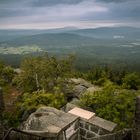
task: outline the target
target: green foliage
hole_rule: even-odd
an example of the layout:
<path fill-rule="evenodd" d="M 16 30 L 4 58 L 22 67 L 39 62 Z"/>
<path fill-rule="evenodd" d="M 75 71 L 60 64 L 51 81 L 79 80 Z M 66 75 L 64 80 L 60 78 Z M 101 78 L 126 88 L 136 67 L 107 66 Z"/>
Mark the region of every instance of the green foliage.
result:
<path fill-rule="evenodd" d="M 6 85 L 6 80 L 2 78 L 0 78 L 0 86 L 2 86 L 2 87 Z"/>
<path fill-rule="evenodd" d="M 6 126 L 10 128 L 11 127 L 18 127 L 20 123 L 18 116 L 18 112 L 14 112 L 14 115 L 13 113 L 5 112 L 3 114 L 3 119 L 2 117 L 3 123 L 5 123 Z"/>
<path fill-rule="evenodd" d="M 0 62 L 0 86 L 2 86 L 2 87 L 11 82 L 15 74 L 14 75 L 14 71 L 12 67 L 8 66 L 7 66 L 2 62 Z"/>
<path fill-rule="evenodd" d="M 4 78 L 4 80 L 5 78 L 7 82 L 11 82 L 13 78 L 15 73 L 14 72 L 13 68 L 9 66 L 7 66 L 3 68 L 2 74 Z"/>
<path fill-rule="evenodd" d="M 140 88 L 140 75 L 137 74 L 139 73 L 133 73 L 135 72 L 131 73 L 130 73 L 126 75 L 125 76 L 122 81 L 123 81 L 123 85 L 122 83 L 123 88 L 131 89 L 135 89 L 136 90 Z"/>
<path fill-rule="evenodd" d="M 100 67 L 96 67 L 94 68 L 89 71 L 85 73 L 80 73 L 82 74 L 78 73 L 79 76 L 89 81 L 93 84 L 102 86 L 104 83 L 105 81 L 106 83 L 106 81 L 108 77 L 107 78 L 107 74 L 105 70 L 106 69 L 104 69 Z"/>
<path fill-rule="evenodd" d="M 77 72 L 75 75 L 85 79 L 96 85 L 103 86 L 105 82 L 109 80 L 111 81 L 118 85 L 122 85 L 123 88 L 130 89 L 135 89 L 135 90 L 139 89 L 140 85 L 140 74 L 138 73 L 127 71 L 123 68 L 118 69 L 120 68 L 115 69 L 115 67 L 108 66 L 102 67 L 100 67 L 98 66 L 93 68 L 87 72 Z"/>
<path fill-rule="evenodd" d="M 0 86 L 4 86 L 6 91 L 7 86 L 11 81 L 21 89 L 24 94 L 20 97 L 21 101 L 18 103 L 18 107 L 24 109 L 21 111 L 26 110 L 35 109 L 43 105 L 47 106 L 51 106 L 57 108 L 59 108 L 65 104 L 66 100 L 67 94 L 72 85 L 68 83 L 70 77 L 73 77 L 73 70 L 72 66 L 73 62 L 73 57 L 69 57 L 61 59 L 57 59 L 54 57 L 50 57 L 47 55 L 40 57 L 29 57 L 24 60 L 21 65 L 21 73 L 13 79 L 15 74 L 13 69 L 9 66 L 5 66 L 1 61 L 0 64 Z M 103 87 L 103 91 L 97 91 L 93 93 L 87 93 L 82 96 L 80 100 L 81 106 L 86 106 L 91 108 L 95 111 L 97 115 L 108 120 L 115 122 L 119 125 L 119 128 L 128 128 L 133 127 L 133 121 L 135 109 L 135 97 L 139 94 L 137 90 L 140 88 L 140 75 L 136 73 L 129 73 L 121 69 L 114 69 L 110 67 L 106 67 L 102 68 L 100 67 L 96 67 L 85 73 L 79 71 L 74 74 L 74 77 L 81 77 L 89 81 L 93 84 L 99 85 Z M 19 114 L 23 114 L 18 109 L 17 114 L 13 115 L 6 113 L 5 112 L 4 117 L 8 122 L 9 126 L 16 126 L 19 122 L 20 119 Z M 130 90 L 134 88 L 134 91 Z"/>
<path fill-rule="evenodd" d="M 4 67 L 4 64 L 1 60 L 0 62 L 0 74 L 1 74 Z"/>
<path fill-rule="evenodd" d="M 65 101 L 64 94 L 60 93 L 55 94 L 49 93 L 45 93 L 42 91 L 38 92 L 40 93 L 34 92 L 32 94 L 28 93 L 24 93 L 23 98 L 22 96 L 22 100 L 19 105 L 20 106 L 21 106 L 25 108 L 27 110 L 34 108 L 37 108 L 42 105 L 49 106 L 57 108 L 59 108 L 65 104 Z"/>
<path fill-rule="evenodd" d="M 90 107 L 95 111 L 97 115 L 103 118 L 114 122 L 118 124 L 119 128 L 128 128 L 133 127 L 133 123 L 135 108 L 135 97 L 139 94 L 134 91 L 125 90 L 121 90 L 119 89 L 114 85 L 113 85 L 110 83 L 108 83 L 103 89 L 102 91 L 98 91 L 93 93 L 87 93 L 82 96 L 80 100 L 81 100 L 81 105 Z"/>
<path fill-rule="evenodd" d="M 21 72 L 18 76 L 15 81 L 17 81 L 20 88 L 22 88 L 23 92 L 32 92 L 38 90 L 50 91 L 53 92 L 55 86 L 58 86 L 62 91 L 64 88 L 65 83 L 68 77 L 70 77 L 72 70 L 72 59 L 68 57 L 69 58 L 61 59 L 57 59 L 54 57 L 50 57 L 47 55 L 46 55 L 42 57 L 31 57 L 27 58 L 22 62 L 21 67 Z"/>

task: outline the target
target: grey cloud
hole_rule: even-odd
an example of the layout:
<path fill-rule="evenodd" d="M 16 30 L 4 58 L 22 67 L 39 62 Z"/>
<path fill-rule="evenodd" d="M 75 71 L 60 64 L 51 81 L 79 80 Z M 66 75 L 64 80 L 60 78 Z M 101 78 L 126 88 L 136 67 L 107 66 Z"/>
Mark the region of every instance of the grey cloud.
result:
<path fill-rule="evenodd" d="M 19 2 L 21 0 L 17 1 L 19 0 L 0 0 L 0 4 L 4 4 L 16 2 Z"/>
<path fill-rule="evenodd" d="M 28 1 L 24 0 L 26 1 L 20 0 L 0 0 L 0 6 L 3 6 L 10 7 L 14 5 L 20 5 Z"/>
<path fill-rule="evenodd" d="M 140 1 L 138 0 L 0 0 L 0 27 L 3 23 L 3 26 L 6 22 L 9 26 L 12 23 L 17 25 L 20 24 L 28 24 L 26 23 L 34 24 L 38 24 L 40 23 L 47 24 L 51 22 L 55 23 L 59 22 L 63 23 L 68 22 L 68 23 L 75 22 L 86 21 L 93 22 L 97 20 L 101 22 L 102 23 L 105 21 L 110 21 L 112 20 L 118 22 L 123 20 L 126 24 L 126 20 L 131 22 L 137 20 L 139 23 L 140 19 L 140 15 L 139 17 L 140 9 Z M 104 8 L 106 9 L 108 10 L 104 10 Z"/>
<path fill-rule="evenodd" d="M 6 19 L 10 18 L 9 21 L 11 21 L 11 18 L 17 18 L 23 16 L 26 18 L 28 17 L 26 16 L 32 16 L 34 14 L 34 10 L 29 8 L 0 8 L 0 21 L 4 21 Z"/>
<path fill-rule="evenodd" d="M 22 1 L 24 0 L 0 0 L 0 9 L 4 9 L 5 7 L 5 9 L 12 8 L 17 8 L 22 7 L 20 8 L 26 7 L 24 8 L 29 7 L 28 4 L 30 1 L 30 0 L 27 1 L 27 0 Z"/>
<path fill-rule="evenodd" d="M 17 17 L 20 16 L 25 16 L 32 15 L 33 13 L 33 9 L 28 6 L 28 2 L 31 0 L 24 0 L 26 1 L 20 0 L 0 0 L 0 19 L 1 21 L 7 18 Z"/>
<path fill-rule="evenodd" d="M 32 6 L 40 7 L 41 6 L 52 6 L 60 4 L 77 4 L 85 0 L 33 0 L 31 3 Z"/>
<path fill-rule="evenodd" d="M 126 2 L 131 0 L 97 0 L 95 1 L 99 2 L 112 3 L 121 3 Z M 136 0 L 132 0 L 134 1 Z"/>
<path fill-rule="evenodd" d="M 19 10 L 17 10 L 11 9 L 13 10 L 5 9 L 0 9 L 0 18 L 12 17 L 18 15 L 19 15 Z"/>
<path fill-rule="evenodd" d="M 113 4 L 115 5 L 110 5 L 110 10 L 112 11 L 111 14 L 112 17 L 110 18 L 116 17 L 118 19 L 127 19 L 131 20 L 134 19 L 139 20 L 140 18 L 139 14 L 140 12 L 140 2 L 137 0 L 132 0 L 134 1 L 130 1 L 126 3 L 122 4 L 121 3 L 117 5 Z"/>
<path fill-rule="evenodd" d="M 108 12 L 96 13 L 95 15 L 94 12 L 90 12 L 85 15 L 84 16 L 83 18 L 87 20 L 93 21 L 96 20 L 104 21 L 105 20 L 113 20 L 118 21 L 122 20 L 129 21 L 140 21 L 140 15 L 139 17 L 140 9 L 140 2 L 139 0 L 135 0 L 131 1 L 127 0 L 128 1 L 124 3 L 120 2 L 122 3 L 103 3 L 103 5 L 109 9 Z"/>

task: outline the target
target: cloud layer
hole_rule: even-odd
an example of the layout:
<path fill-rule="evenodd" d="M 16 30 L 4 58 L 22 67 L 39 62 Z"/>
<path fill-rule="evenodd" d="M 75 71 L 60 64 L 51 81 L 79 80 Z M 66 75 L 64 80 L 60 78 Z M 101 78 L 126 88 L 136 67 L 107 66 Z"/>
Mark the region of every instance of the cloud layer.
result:
<path fill-rule="evenodd" d="M 31 1 L 31 5 L 37 7 L 44 6 L 42 7 L 47 6 L 53 6 L 61 4 L 77 4 L 83 1 L 84 0 L 33 0 L 35 1 Z"/>
<path fill-rule="evenodd" d="M 68 26 L 86 27 L 90 27 L 107 26 L 140 26 L 140 15 L 139 17 L 140 9 L 140 1 L 138 0 L 83 0 L 23 0 L 1 0 L 0 3 L 0 28 L 54 28 Z"/>

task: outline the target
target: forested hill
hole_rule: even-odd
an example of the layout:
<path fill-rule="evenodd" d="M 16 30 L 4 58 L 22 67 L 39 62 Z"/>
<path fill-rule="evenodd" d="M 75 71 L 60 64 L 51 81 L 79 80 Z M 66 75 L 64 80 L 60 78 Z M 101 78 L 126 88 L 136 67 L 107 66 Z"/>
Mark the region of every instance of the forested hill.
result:
<path fill-rule="evenodd" d="M 24 45 L 31 45 L 35 44 L 40 46 L 43 47 L 51 46 L 53 49 L 53 46 L 62 46 L 64 47 L 68 45 L 74 46 L 72 45 L 83 45 L 81 44 L 89 45 L 93 44 L 95 41 L 95 39 L 87 37 L 85 37 L 83 36 L 70 33 L 43 33 L 45 34 L 41 34 L 26 36 L 22 37 L 8 41 L 1 42 L 1 44 L 5 44 L 9 46 L 14 46 L 16 47 Z"/>
<path fill-rule="evenodd" d="M 96 65 L 121 65 L 127 69 L 131 69 L 139 71 L 140 69 L 140 28 L 124 27 L 103 27 L 105 28 L 87 29 L 82 29 L 68 28 L 44 30 L 2 30 L 0 33 L 0 40 L 4 40 L 0 42 L 0 58 L 4 60 L 5 62 L 14 66 L 19 67 L 22 58 L 26 55 L 42 55 L 43 52 L 47 52 L 51 55 L 58 56 L 66 56 L 69 54 L 74 54 L 76 58 L 76 66 L 82 69 L 88 69 Z"/>
<path fill-rule="evenodd" d="M 127 39 L 125 40 L 129 39 L 131 40 L 136 39 L 140 39 L 140 28 L 126 27 L 100 27 L 102 28 L 98 28 L 92 29 L 93 28 L 86 29 L 82 29 L 71 31 L 73 33 L 85 36 L 97 38 L 103 38 L 110 39 L 116 36 L 118 36 L 119 39 L 119 36 L 121 40 L 121 38 L 123 39 Z"/>

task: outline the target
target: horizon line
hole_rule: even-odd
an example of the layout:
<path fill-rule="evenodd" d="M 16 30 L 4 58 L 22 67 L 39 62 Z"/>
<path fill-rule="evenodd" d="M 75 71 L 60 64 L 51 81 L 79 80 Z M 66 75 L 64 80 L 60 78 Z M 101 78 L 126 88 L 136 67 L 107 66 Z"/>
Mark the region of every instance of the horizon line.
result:
<path fill-rule="evenodd" d="M 11 28 L 13 27 L 9 28 L 0 28 L 0 30 L 51 30 L 55 29 L 53 30 L 57 29 L 55 30 L 60 29 L 67 29 L 74 30 L 78 29 L 76 30 L 81 29 L 91 29 L 106 28 L 116 28 L 120 27 L 129 28 L 140 28 L 140 27 L 128 26 L 121 25 L 123 26 L 119 25 L 121 26 L 106 26 L 92 27 L 82 27 L 70 26 L 58 27 L 44 28 Z"/>

